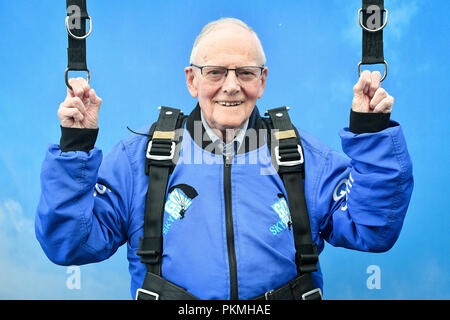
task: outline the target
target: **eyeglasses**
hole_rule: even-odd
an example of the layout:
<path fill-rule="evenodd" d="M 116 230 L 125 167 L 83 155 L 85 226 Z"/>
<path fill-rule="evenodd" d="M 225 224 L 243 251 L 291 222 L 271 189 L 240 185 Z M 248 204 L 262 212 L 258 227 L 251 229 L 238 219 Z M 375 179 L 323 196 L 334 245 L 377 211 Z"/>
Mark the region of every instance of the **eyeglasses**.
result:
<path fill-rule="evenodd" d="M 201 73 L 205 79 L 213 83 L 218 84 L 223 83 L 227 76 L 229 71 L 231 70 L 235 71 L 236 76 L 241 83 L 241 84 L 245 84 L 250 83 L 256 80 L 261 76 L 265 66 L 260 67 L 258 66 L 246 66 L 240 67 L 233 69 L 220 66 L 200 66 L 193 64 L 190 65 L 200 69 Z"/>

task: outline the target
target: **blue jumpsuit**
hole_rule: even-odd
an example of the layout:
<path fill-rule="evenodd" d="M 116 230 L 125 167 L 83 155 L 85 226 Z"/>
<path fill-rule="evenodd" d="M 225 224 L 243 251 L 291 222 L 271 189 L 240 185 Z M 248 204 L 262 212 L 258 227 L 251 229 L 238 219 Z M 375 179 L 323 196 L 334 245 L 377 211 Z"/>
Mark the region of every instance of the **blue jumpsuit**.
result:
<path fill-rule="evenodd" d="M 201 299 L 230 299 L 230 286 L 237 286 L 239 299 L 250 299 L 281 286 L 296 276 L 295 250 L 286 193 L 283 183 L 273 167 L 265 141 L 234 155 L 230 171 L 224 170 L 224 157 L 216 154 L 194 139 L 193 122 L 200 119 L 198 105 L 188 118 L 184 132 L 178 163 L 169 179 L 163 223 L 163 245 L 162 276 Z M 104 158 L 101 150 L 94 147 L 89 151 L 62 151 L 59 145 L 49 145 L 41 171 L 41 196 L 37 211 L 35 227 L 37 238 L 49 259 L 58 265 L 79 265 L 101 261 L 110 257 L 123 244 L 127 243 L 132 298 L 142 283 L 147 269 L 136 254 L 143 231 L 145 202 L 148 180 L 144 168 L 147 137 L 139 135 L 132 135 L 118 143 Z M 413 187 L 412 165 L 400 124 L 390 121 L 386 128 L 378 132 L 356 134 L 345 128 L 340 131 L 343 151 L 348 157 L 331 149 L 304 131 L 299 130 L 305 159 L 305 192 L 313 239 L 321 253 L 325 241 L 335 246 L 370 252 L 383 252 L 389 250 L 398 238 L 409 203 Z M 256 106 L 249 121 L 249 129 L 261 129 L 261 120 Z M 323 288 L 321 267 L 314 275 L 316 286 Z M 236 278 L 230 279 L 230 267 L 236 271 Z M 231 214 L 232 229 L 226 215 L 227 209 Z M 227 240 L 230 233 L 234 241 L 232 248 Z M 224 200 L 227 193 L 231 196 L 231 204 Z M 195 196 L 187 192 L 186 188 L 195 190 Z M 224 178 L 230 181 L 224 191 Z M 139 132 L 149 132 L 147 126 Z"/>

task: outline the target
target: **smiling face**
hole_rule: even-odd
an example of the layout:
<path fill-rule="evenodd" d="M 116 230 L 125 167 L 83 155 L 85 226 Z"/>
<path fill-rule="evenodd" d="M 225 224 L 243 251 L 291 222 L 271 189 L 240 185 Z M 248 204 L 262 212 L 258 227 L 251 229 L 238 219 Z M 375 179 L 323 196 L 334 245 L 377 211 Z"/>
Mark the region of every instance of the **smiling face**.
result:
<path fill-rule="evenodd" d="M 265 82 L 267 74 L 267 66 L 263 71 L 261 77 L 252 82 L 240 83 L 234 71 L 229 71 L 225 81 L 219 84 L 210 82 L 202 76 L 200 69 L 193 67 L 185 67 L 186 80 L 189 91 L 194 98 L 198 97 L 199 103 L 204 117 L 210 127 L 223 132 L 227 129 L 236 129 L 242 126 L 252 113 L 258 99 L 262 97 L 265 87 Z M 235 68 L 245 66 L 262 66 L 264 61 L 258 40 L 254 34 L 240 26 L 230 23 L 218 26 L 204 37 L 198 45 L 198 49 L 192 63 L 201 66 L 222 66 L 228 68 Z"/>

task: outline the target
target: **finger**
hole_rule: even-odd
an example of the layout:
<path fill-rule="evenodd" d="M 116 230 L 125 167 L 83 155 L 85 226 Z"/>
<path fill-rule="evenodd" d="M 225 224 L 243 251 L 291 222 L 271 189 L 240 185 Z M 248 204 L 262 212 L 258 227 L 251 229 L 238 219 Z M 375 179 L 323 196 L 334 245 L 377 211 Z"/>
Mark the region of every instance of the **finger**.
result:
<path fill-rule="evenodd" d="M 88 101 L 90 94 L 90 87 L 87 81 L 83 82 L 82 81 L 83 95 L 83 100 L 84 100 Z"/>
<path fill-rule="evenodd" d="M 73 120 L 81 122 L 84 118 L 83 114 L 76 108 L 60 108 L 58 111 L 58 117 L 59 117 L 61 121 L 61 125 L 64 122 L 70 122 L 70 120 Z"/>
<path fill-rule="evenodd" d="M 394 104 L 394 98 L 391 96 L 389 96 L 381 100 L 381 102 L 377 105 L 376 106 L 373 111 L 375 113 L 387 113 L 391 112 L 393 104 Z"/>
<path fill-rule="evenodd" d="M 373 97 L 376 91 L 380 88 L 381 82 L 381 73 L 377 71 L 373 72 L 372 72 L 370 76 L 371 76 L 371 82 L 369 90 L 369 97 Z"/>
<path fill-rule="evenodd" d="M 388 96 L 388 94 L 385 89 L 381 88 L 380 88 L 378 89 L 377 89 L 372 98 L 369 105 L 370 109 L 374 109 L 382 100 Z"/>
<path fill-rule="evenodd" d="M 83 99 L 85 94 L 85 90 L 87 83 L 87 81 L 83 78 L 79 77 L 77 78 L 73 78 L 69 79 L 69 83 L 72 87 L 72 89 L 71 91 L 68 87 L 68 94 L 70 94 L 73 96 L 80 97 L 78 98 Z"/>
<path fill-rule="evenodd" d="M 360 94 L 367 93 L 368 91 L 368 86 L 370 86 L 370 71 L 366 70 L 362 72 L 359 79 L 357 83 L 353 88 L 354 94 Z"/>
<path fill-rule="evenodd" d="M 86 111 L 86 106 L 79 97 L 74 97 L 73 100 L 73 104 L 75 108 L 77 108 L 83 115 Z"/>
<path fill-rule="evenodd" d="M 61 126 L 64 127 L 72 127 L 74 123 L 74 119 L 72 118 L 68 118 L 66 119 L 62 119 L 60 122 Z"/>
<path fill-rule="evenodd" d="M 75 96 L 74 90 L 73 92 L 73 86 L 76 81 L 74 78 L 70 78 L 68 81 L 69 84 L 72 88 L 71 90 L 68 85 L 67 88 L 67 95 L 66 99 L 69 99 Z"/>
<path fill-rule="evenodd" d="M 70 99 L 67 102 L 62 105 L 62 107 L 69 108 L 73 108 L 78 109 L 83 115 L 86 111 L 86 107 L 83 103 L 79 97 L 74 97 Z"/>
<path fill-rule="evenodd" d="M 81 90 L 79 82 L 79 78 L 70 78 L 68 81 L 72 88 L 71 90 L 68 86 L 67 88 L 67 92 L 68 96 L 72 97 L 79 96 L 82 94 L 82 90 Z"/>
<path fill-rule="evenodd" d="M 91 104 L 96 107 L 99 108 L 102 102 L 102 99 L 96 95 L 96 93 L 94 89 L 91 89 L 89 92 Z"/>

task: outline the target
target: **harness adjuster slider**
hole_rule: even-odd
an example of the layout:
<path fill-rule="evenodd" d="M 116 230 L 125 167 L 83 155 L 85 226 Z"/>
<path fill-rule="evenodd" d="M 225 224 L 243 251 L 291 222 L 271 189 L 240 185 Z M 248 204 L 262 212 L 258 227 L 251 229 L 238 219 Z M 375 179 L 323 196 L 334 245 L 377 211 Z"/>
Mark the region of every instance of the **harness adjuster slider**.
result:
<path fill-rule="evenodd" d="M 296 151 L 298 152 L 299 158 L 298 160 L 291 160 L 286 161 L 282 160 L 282 155 L 280 155 L 280 150 L 279 146 L 276 146 L 274 149 L 276 164 L 277 162 L 278 166 L 293 166 L 300 165 L 304 163 L 304 158 L 302 149 L 300 145 L 295 146 L 297 147 Z"/>
<path fill-rule="evenodd" d="M 317 264 L 318 260 L 318 256 L 317 245 L 314 243 L 310 245 L 305 245 L 298 249 L 295 256 L 296 264 L 299 268 L 301 273 L 309 273 L 314 272 L 318 270 Z"/>
<path fill-rule="evenodd" d="M 139 248 L 136 252 L 137 255 L 141 257 L 141 262 L 145 264 L 156 264 L 161 261 L 162 253 L 162 242 L 161 238 L 157 237 L 141 237 L 140 239 Z"/>
<path fill-rule="evenodd" d="M 173 160 L 175 153 L 176 144 L 175 141 L 168 141 L 171 143 L 167 144 L 155 143 L 155 145 L 158 144 L 158 148 L 161 149 L 166 147 L 164 146 L 168 146 L 167 151 L 168 155 L 160 155 L 152 154 L 152 149 L 153 143 L 156 141 L 152 140 L 151 140 L 148 145 L 147 149 L 146 156 L 147 159 L 160 161 L 167 160 Z"/>
<path fill-rule="evenodd" d="M 156 264 L 160 262 L 161 260 L 161 252 L 160 252 L 156 250 L 138 250 L 137 249 L 136 254 L 141 257 L 141 262 L 145 264 Z"/>

